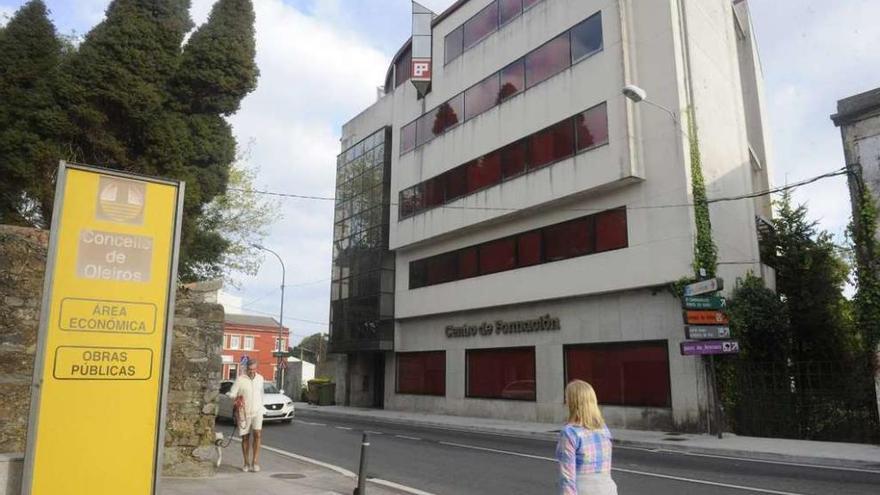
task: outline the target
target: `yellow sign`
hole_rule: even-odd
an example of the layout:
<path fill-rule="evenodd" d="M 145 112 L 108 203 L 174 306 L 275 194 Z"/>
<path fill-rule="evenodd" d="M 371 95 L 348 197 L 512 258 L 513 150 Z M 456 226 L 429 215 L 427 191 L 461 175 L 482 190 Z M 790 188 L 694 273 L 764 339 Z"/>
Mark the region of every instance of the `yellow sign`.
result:
<path fill-rule="evenodd" d="M 161 459 L 170 332 L 169 312 L 173 311 L 173 301 L 183 184 L 175 181 L 136 177 L 108 170 L 62 163 L 59 169 L 32 399 L 23 489 L 25 495 L 142 495 L 155 494 Z"/>

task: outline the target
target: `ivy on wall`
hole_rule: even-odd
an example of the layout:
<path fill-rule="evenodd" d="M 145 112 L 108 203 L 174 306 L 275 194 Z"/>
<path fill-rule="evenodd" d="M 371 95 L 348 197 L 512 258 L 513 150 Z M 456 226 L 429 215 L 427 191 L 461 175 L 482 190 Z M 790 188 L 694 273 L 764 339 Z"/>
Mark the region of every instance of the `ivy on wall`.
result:
<path fill-rule="evenodd" d="M 697 132 L 698 131 L 693 107 L 689 107 L 687 111 L 688 119 L 688 131 L 692 186 L 696 228 L 696 239 L 694 249 L 694 271 L 696 276 L 700 278 L 700 268 L 705 269 L 707 278 L 715 277 L 717 269 L 717 248 L 712 238 L 711 223 L 702 166 L 700 147 Z"/>
<path fill-rule="evenodd" d="M 860 172 L 851 172 L 856 184 L 854 194 L 858 195 L 852 221 L 850 227 L 850 233 L 855 244 L 856 256 L 856 265 L 855 274 L 857 291 L 853 301 L 854 317 L 857 330 L 864 337 L 867 349 L 874 350 L 880 341 L 880 273 L 880 254 L 876 237 L 877 227 L 878 209 L 872 194 L 865 185 Z"/>

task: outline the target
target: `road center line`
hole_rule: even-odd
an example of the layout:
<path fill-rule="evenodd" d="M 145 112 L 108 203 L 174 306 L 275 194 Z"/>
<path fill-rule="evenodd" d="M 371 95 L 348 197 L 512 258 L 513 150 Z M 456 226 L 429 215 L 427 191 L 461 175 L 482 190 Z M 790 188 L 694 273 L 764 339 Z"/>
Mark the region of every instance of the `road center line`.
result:
<path fill-rule="evenodd" d="M 335 426 L 336 429 L 351 431 L 354 428 L 342 426 Z"/>
<path fill-rule="evenodd" d="M 325 426 L 327 425 L 323 423 L 309 422 L 300 420 L 296 423 L 314 426 Z"/>
<path fill-rule="evenodd" d="M 398 438 L 416 441 L 420 441 L 421 439 L 422 438 L 408 436 L 404 435 L 393 435 Z"/>
<path fill-rule="evenodd" d="M 654 477 L 684 482 L 722 487 L 740 490 L 750 491 L 778 495 L 804 495 L 798 493 L 736 485 L 682 477 L 633 470 L 622 468 L 611 468 L 614 471 L 644 476 Z M 496 453 L 540 460 L 554 462 L 558 462 L 555 458 L 489 448 L 442 441 L 438 444 L 468 449 Z"/>
<path fill-rule="evenodd" d="M 364 433 L 375 435 L 382 435 L 385 433 L 376 431 L 365 430 Z"/>

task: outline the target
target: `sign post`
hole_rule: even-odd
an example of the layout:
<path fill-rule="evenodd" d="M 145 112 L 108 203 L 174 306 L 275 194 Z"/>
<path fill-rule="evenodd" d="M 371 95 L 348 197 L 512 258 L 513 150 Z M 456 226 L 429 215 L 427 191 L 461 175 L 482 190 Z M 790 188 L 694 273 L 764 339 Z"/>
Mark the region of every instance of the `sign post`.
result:
<path fill-rule="evenodd" d="M 32 389 L 27 445 L 22 486 L 23 495 L 103 495 L 118 494 L 147 495 L 157 493 L 161 464 L 173 311 L 184 187 L 182 182 L 143 177 L 63 162 L 59 166 Z"/>
<path fill-rule="evenodd" d="M 718 438 L 722 438 L 720 401 L 714 356 L 718 354 L 734 354 L 739 352 L 739 345 L 737 341 L 724 339 L 730 339 L 729 317 L 724 313 L 727 301 L 716 293 L 723 289 L 723 278 L 713 278 L 686 285 L 682 297 L 683 314 L 687 339 L 694 339 L 680 343 L 682 356 L 697 355 L 704 356 L 704 360 L 709 369 L 710 379 L 713 385 L 711 393 L 713 397 L 715 422 Z M 709 420 L 707 413 L 707 425 Z"/>

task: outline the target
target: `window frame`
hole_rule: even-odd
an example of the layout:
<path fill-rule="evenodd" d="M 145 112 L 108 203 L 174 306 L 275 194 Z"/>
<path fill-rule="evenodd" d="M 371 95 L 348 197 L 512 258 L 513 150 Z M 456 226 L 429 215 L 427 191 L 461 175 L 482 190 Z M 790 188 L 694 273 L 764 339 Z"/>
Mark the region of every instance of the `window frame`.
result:
<path fill-rule="evenodd" d="M 470 399 L 498 400 L 522 402 L 537 402 L 537 351 L 535 345 L 527 346 L 515 346 L 482 348 L 469 348 L 465 349 L 465 371 L 464 375 L 465 383 L 465 398 Z M 473 395 L 470 390 L 470 366 L 469 353 L 475 353 L 496 351 L 515 351 L 524 349 L 530 349 L 532 353 L 534 375 L 533 380 L 535 383 L 535 399 L 527 399 L 505 398 L 501 397 Z"/>
<path fill-rule="evenodd" d="M 229 342 L 229 349 L 232 350 L 241 350 L 241 335 L 230 335 Z M 233 344 L 234 341 L 234 346 Z"/>
<path fill-rule="evenodd" d="M 448 372 L 446 364 L 446 349 L 439 350 L 417 351 L 395 351 L 395 394 L 402 395 L 424 396 L 433 397 L 446 397 L 447 393 L 446 380 L 447 382 Z M 417 392 L 401 392 L 400 387 L 400 355 L 426 355 L 428 354 L 438 354 L 442 355 L 443 369 L 443 393 Z"/>
<path fill-rule="evenodd" d="M 242 341 L 243 350 L 255 350 L 255 337 L 251 335 L 244 335 Z M 249 347 L 248 342 L 250 342 L 250 346 Z"/>
<path fill-rule="evenodd" d="M 672 408 L 672 381 L 671 358 L 668 340 L 662 339 L 649 340 L 608 342 L 578 343 L 563 344 L 563 378 L 564 386 L 574 379 L 569 374 L 569 363 L 567 350 L 579 348 L 592 349 L 613 349 L 645 347 L 652 346 L 663 347 L 665 351 L 667 370 L 667 406 L 642 405 L 605 402 L 599 397 L 598 404 L 602 406 L 667 409 Z"/>

